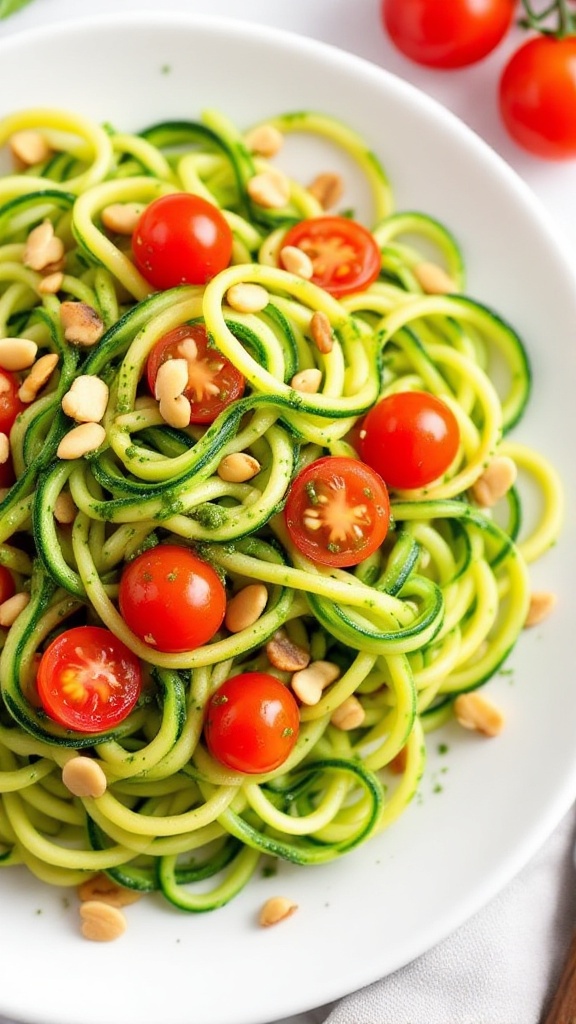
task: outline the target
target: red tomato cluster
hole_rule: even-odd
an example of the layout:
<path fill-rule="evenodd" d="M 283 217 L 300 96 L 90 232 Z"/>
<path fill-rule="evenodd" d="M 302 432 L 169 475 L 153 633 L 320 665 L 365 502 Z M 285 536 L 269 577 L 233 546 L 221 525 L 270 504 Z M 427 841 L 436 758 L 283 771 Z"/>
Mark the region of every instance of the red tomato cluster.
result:
<path fill-rule="evenodd" d="M 498 102 L 502 120 L 510 136 L 523 148 L 535 155 L 550 159 L 576 158 L 576 18 L 561 0 L 545 6 L 541 14 L 534 14 L 530 5 L 510 0 L 381 0 L 382 21 L 391 40 L 404 55 L 418 64 L 440 69 L 462 68 L 480 61 L 495 49 L 508 33 L 516 14 L 525 13 L 520 25 L 536 30 L 538 34 L 527 39 L 506 62 L 499 81 Z"/>

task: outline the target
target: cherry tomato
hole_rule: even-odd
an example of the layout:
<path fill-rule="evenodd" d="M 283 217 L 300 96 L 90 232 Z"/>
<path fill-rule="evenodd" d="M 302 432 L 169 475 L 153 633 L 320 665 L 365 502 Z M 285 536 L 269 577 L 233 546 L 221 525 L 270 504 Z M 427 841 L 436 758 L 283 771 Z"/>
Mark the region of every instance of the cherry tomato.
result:
<path fill-rule="evenodd" d="M 4 566 L 0 564 L 0 604 L 7 600 L 15 594 L 16 590 L 14 579 L 10 571 Z"/>
<path fill-rule="evenodd" d="M 456 456 L 459 446 L 459 429 L 455 416 L 445 403 L 429 392 L 407 391 L 391 394 L 382 400 L 370 410 L 363 422 L 360 451 L 362 459 L 376 470 L 390 488 L 411 489 L 426 486 L 446 472 Z"/>
<path fill-rule="evenodd" d="M 297 702 L 289 689 L 274 676 L 259 672 L 248 672 L 228 679 L 214 692 L 207 705 L 204 732 L 208 749 L 214 758 L 235 771 L 257 774 L 270 772 L 282 765 L 294 747 L 299 733 L 299 714 Z"/>
<path fill-rule="evenodd" d="M 218 630 L 224 618 L 226 603 L 224 587 L 214 569 L 189 549 L 178 545 L 160 545 L 141 554 L 128 563 L 121 576 L 119 592 L 120 611 L 129 628 L 144 642 L 162 652 L 175 653 L 194 649 L 209 641 Z"/>
<path fill-rule="evenodd" d="M 230 227 L 218 208 L 200 196 L 187 193 L 172 193 L 154 200 L 144 209 L 132 237 L 132 251 L 137 268 L 151 285 L 158 289 L 166 289 L 183 284 L 204 284 L 227 266 L 231 258 L 233 238 Z"/>
<path fill-rule="evenodd" d="M 505 67 L 500 81 L 499 102 L 501 116 L 510 135 L 523 148 L 538 156 L 551 159 L 563 159 L 576 157 L 576 36 L 568 36 L 563 38 L 541 35 L 527 41 L 514 53 Z"/>
<path fill-rule="evenodd" d="M 209 344 L 207 333 L 203 325 L 195 324 L 176 328 L 165 335 L 156 343 L 149 356 L 147 363 L 147 375 L 149 388 L 154 394 L 158 369 L 167 359 L 184 358 L 188 361 L 188 384 L 184 393 L 191 405 L 190 423 L 211 423 L 223 409 L 244 394 L 245 379 L 232 363 L 214 347 Z"/>
<path fill-rule="evenodd" d="M 4 463 L 0 463 L 0 488 L 10 488 L 16 479 L 12 458 L 10 455 Z"/>
<path fill-rule="evenodd" d="M 301 249 L 310 257 L 313 267 L 312 282 L 337 297 L 365 289 L 378 277 L 381 265 L 381 255 L 377 242 L 369 231 L 359 223 L 344 217 L 332 216 L 322 216 L 297 223 L 288 230 L 283 241 L 283 246 L 294 246 Z"/>
<path fill-rule="evenodd" d="M 17 416 L 25 407 L 18 397 L 18 392 L 20 385 L 19 381 L 16 375 L 6 370 L 0 369 L 0 431 L 8 436 Z"/>
<path fill-rule="evenodd" d="M 328 456 L 317 460 L 301 470 L 291 485 L 285 509 L 285 520 L 290 537 L 294 544 L 306 557 L 320 564 L 340 567 L 356 565 L 377 549 L 385 539 L 389 525 L 390 506 L 387 490 L 382 480 L 373 469 L 353 458 Z"/>
<path fill-rule="evenodd" d="M 48 716 L 65 727 L 84 733 L 94 733 L 109 730 L 124 720 L 135 706 L 141 691 L 142 673 L 139 660 L 114 634 L 105 628 L 92 626 L 78 626 L 60 634 L 43 653 L 38 667 L 37 688 L 41 703 Z"/>
<path fill-rule="evenodd" d="M 394 45 L 407 57 L 416 63 L 436 68 L 447 69 L 459 68 L 477 62 L 489 54 L 500 42 L 510 28 L 516 7 L 516 0 L 382 0 L 381 9 L 382 19 L 387 32 Z"/>

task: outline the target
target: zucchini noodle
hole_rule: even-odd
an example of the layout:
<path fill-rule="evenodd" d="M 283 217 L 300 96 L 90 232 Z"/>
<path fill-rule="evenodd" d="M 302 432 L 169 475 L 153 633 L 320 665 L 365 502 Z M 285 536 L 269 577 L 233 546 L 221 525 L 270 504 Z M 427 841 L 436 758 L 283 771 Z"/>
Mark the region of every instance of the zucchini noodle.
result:
<path fill-rule="evenodd" d="M 222 906 L 247 884 L 266 856 L 303 865 L 323 864 L 383 831 L 410 804 L 425 768 L 427 734 L 454 717 L 458 698 L 485 685 L 507 658 L 525 627 L 531 599 L 529 568 L 559 538 L 563 511 L 562 487 L 546 457 L 510 437 L 528 403 L 532 378 L 525 346 L 510 323 L 466 292 L 464 258 L 448 228 L 421 211 L 395 211 L 393 189 L 378 158 L 352 129 L 315 111 L 273 116 L 266 130 L 322 136 L 357 166 L 373 208 L 372 233 L 381 254 L 380 274 L 372 285 L 339 298 L 279 264 L 278 253 L 290 225 L 325 213 L 314 189 L 291 179 L 285 205 L 270 207 L 254 200 L 249 183 L 277 162 L 251 151 L 247 134 L 211 109 L 196 121 L 163 122 L 133 134 L 64 111 L 36 109 L 13 114 L 0 123 L 0 144 L 6 146 L 18 132 L 40 132 L 50 149 L 47 158 L 0 178 L 0 330 L 5 337 L 29 339 L 58 362 L 54 373 L 16 419 L 9 438 L 16 480 L 1 493 L 0 564 L 10 570 L 24 599 L 13 621 L 0 629 L 0 866 L 22 865 L 49 885 L 75 886 L 101 870 L 122 887 L 162 894 L 177 907 L 194 913 Z M 390 528 L 382 545 L 353 569 L 318 565 L 295 548 L 281 514 L 295 473 L 324 455 L 355 457 L 354 429 L 379 399 L 395 392 L 425 390 L 442 399 L 456 416 L 460 435 L 459 454 L 447 472 L 424 488 L 391 492 Z M 218 572 L 229 597 L 251 583 L 265 584 L 268 603 L 256 621 L 232 634 L 223 626 L 207 644 L 176 654 L 162 652 L 134 635 L 120 614 L 118 596 L 121 571 L 140 552 L 166 542 L 192 548 Z M 289 687 L 292 673 L 273 661 L 269 643 L 280 635 L 337 671 L 317 699 L 300 703 L 299 739 L 281 767 L 261 775 L 235 772 L 210 756 L 203 735 L 206 704 L 222 682 L 247 671 L 267 671 Z M 110 629 L 145 665 L 146 695 L 119 726 L 97 734 L 76 732 L 54 722 L 38 703 L 34 680 L 40 654 L 56 635 L 76 623 Z M 125 236 L 106 228 L 103 211 L 115 204 L 140 204 L 184 190 L 196 193 L 220 209 L 233 234 L 232 261 L 207 283 L 156 291 L 136 267 Z M 169 427 L 145 384 L 147 359 L 159 340 L 178 327 L 198 323 L 246 381 L 246 391 L 207 425 Z M 101 377 L 110 389 L 101 446 L 69 461 L 57 456 L 58 446 L 72 426 L 61 401 L 79 374 Z M 61 305 L 72 300 L 90 306 L 104 327 L 98 344 L 84 348 L 65 339 Z M 102 795 L 74 796 L 63 781 L 63 768 L 81 752 L 100 765 L 107 784 Z M 25 262 L 29 232 L 47 221 L 66 253 L 58 267 L 36 270 Z M 476 484 L 499 456 L 518 466 L 518 480 L 493 508 L 480 503 Z M 226 481 L 217 471 L 224 458 L 241 452 L 255 458 L 260 470 L 250 481 Z M 257 285 L 266 291 L 267 303 L 257 311 L 238 310 L 228 298 L 236 285 Z M 539 505 L 535 523 L 522 527 L 523 485 L 526 480 Z M 334 344 L 322 352 L 311 326 L 314 313 L 328 321 Z M 314 394 L 293 386 L 296 373 L 319 370 L 321 383 Z M 452 286 L 427 288 L 421 268 L 432 265 Z M 57 516 L 61 500 L 73 503 L 72 525 Z M 351 703 L 358 715 L 349 728 L 339 713 Z M 47 286 L 48 273 L 59 275 L 56 287 Z"/>

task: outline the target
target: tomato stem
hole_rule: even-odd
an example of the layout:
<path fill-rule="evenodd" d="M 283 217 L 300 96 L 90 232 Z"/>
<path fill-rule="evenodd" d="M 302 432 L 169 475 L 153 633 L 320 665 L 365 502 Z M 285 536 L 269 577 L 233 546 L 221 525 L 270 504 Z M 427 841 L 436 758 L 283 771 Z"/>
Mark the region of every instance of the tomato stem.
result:
<path fill-rule="evenodd" d="M 531 0 L 521 0 L 526 15 L 518 23 L 525 28 L 531 28 L 544 35 L 548 35 L 557 38 L 563 38 L 576 33 L 576 20 L 574 14 L 569 11 L 568 0 L 554 0 L 540 11 L 534 11 Z"/>

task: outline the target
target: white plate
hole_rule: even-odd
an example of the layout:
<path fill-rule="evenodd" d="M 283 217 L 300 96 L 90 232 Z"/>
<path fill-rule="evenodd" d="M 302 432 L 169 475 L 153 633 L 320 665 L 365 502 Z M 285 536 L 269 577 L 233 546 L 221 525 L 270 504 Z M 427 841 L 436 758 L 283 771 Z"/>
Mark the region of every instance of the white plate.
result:
<path fill-rule="evenodd" d="M 228 907 L 209 915 L 187 916 L 154 899 L 129 907 L 129 932 L 115 945 L 91 945 L 79 938 L 76 912 L 61 896 L 15 870 L 0 874 L 2 916 L 0 1012 L 15 1019 L 51 1024 L 257 1024 L 327 1002 L 396 969 L 440 940 L 497 892 L 546 838 L 576 794 L 576 698 L 573 679 L 573 622 L 571 588 L 576 574 L 576 522 L 570 519 L 560 544 L 535 570 L 536 583 L 559 593 L 558 610 L 546 625 L 525 634 L 513 659 L 513 676 L 501 676 L 490 685 L 508 715 L 507 730 L 495 741 L 448 732 L 449 753 L 439 756 L 435 737 L 420 797 L 391 831 L 335 864 L 320 868 L 282 867 L 274 880 L 258 878 Z M 241 125 L 278 111 L 313 107 L 340 116 L 362 132 L 387 166 L 400 208 L 420 208 L 444 220 L 460 238 L 469 264 L 471 294 L 495 306 L 523 332 L 533 362 L 536 391 L 519 436 L 549 454 L 565 477 L 570 508 L 576 499 L 570 440 L 576 432 L 576 344 L 576 288 L 568 263 L 532 194 L 477 137 L 428 98 L 368 63 L 312 41 L 258 27 L 182 16 L 127 15 L 11 37 L 0 48 L 3 109 L 56 104 L 133 130 L 164 117 L 196 117 L 204 106 L 217 107 Z M 281 927 L 262 931 L 254 921 L 262 900 L 279 892 L 297 900 L 300 911 Z"/>

